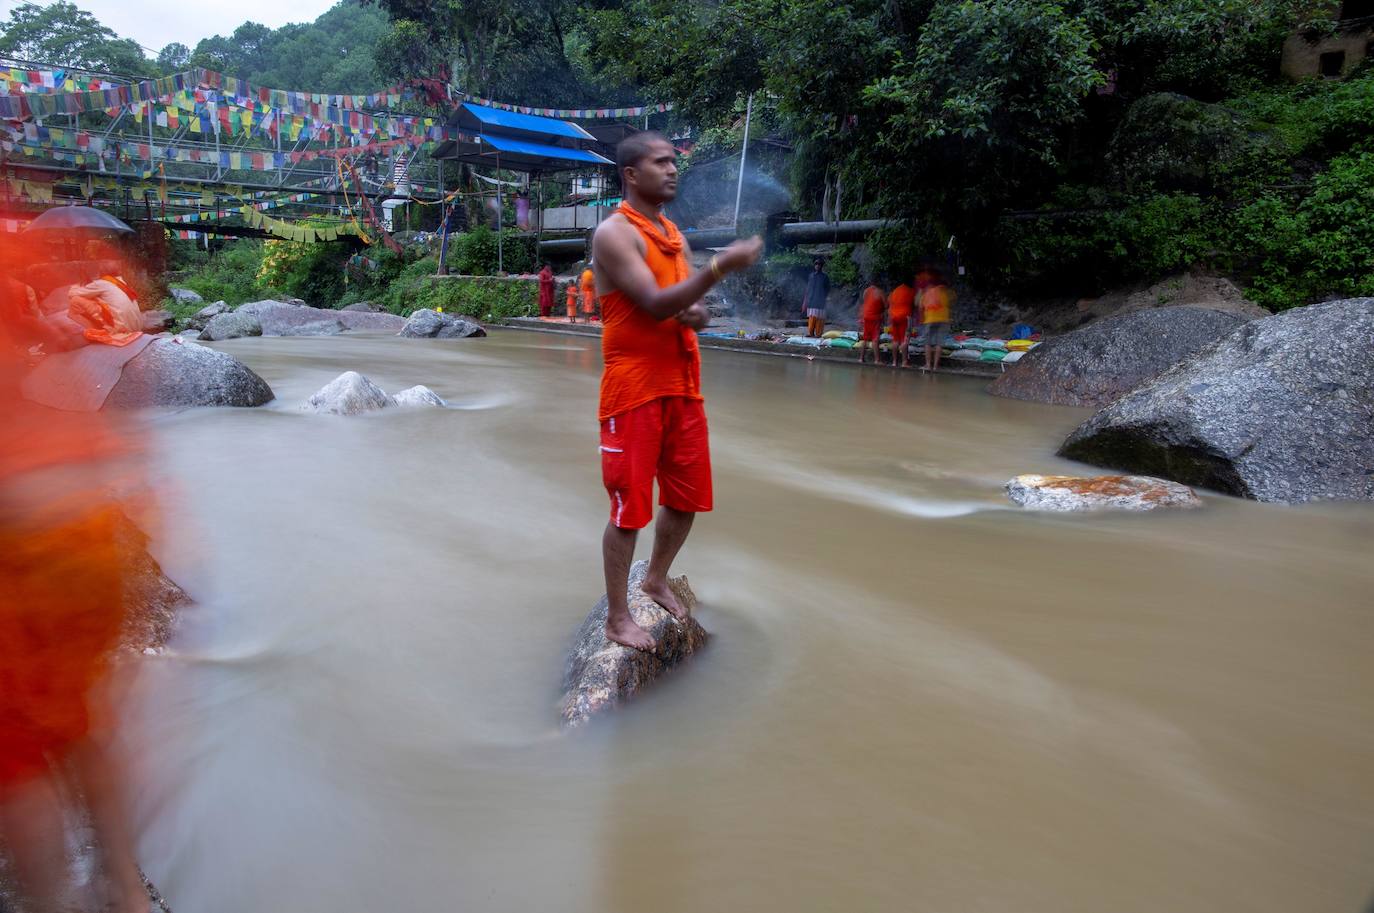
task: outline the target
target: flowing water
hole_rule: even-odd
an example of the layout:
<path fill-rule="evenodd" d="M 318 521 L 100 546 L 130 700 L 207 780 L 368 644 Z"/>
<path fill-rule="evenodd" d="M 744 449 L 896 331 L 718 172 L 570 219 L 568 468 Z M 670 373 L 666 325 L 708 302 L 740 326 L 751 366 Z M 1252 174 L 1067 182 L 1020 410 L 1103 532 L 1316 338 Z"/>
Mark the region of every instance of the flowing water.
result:
<path fill-rule="evenodd" d="M 141 857 L 179 913 L 414 911 L 1206 911 L 1357 913 L 1374 896 L 1374 511 L 1368 504 L 1287 508 L 1209 496 L 1199 512 L 1053 517 L 1009 510 L 999 486 L 1015 473 L 1083 471 L 1052 452 L 1086 412 L 991 398 L 977 381 L 709 351 L 704 358 L 718 510 L 700 519 L 677 564 L 700 596 L 699 618 L 716 636 L 708 650 L 635 704 L 569 736 L 554 726 L 566 642 L 603 590 L 598 546 L 606 514 L 593 420 L 600 359 L 595 340 L 507 330 L 485 340 L 435 342 L 366 336 L 254 339 L 222 344 L 269 380 L 279 399 L 261 410 L 190 410 L 156 420 L 166 527 L 159 556 L 199 601 L 166 654 L 145 660 L 126 741 L 136 759 Z M 392 391 L 423 382 L 459 407 L 340 418 L 299 412 L 309 394 L 350 368 Z"/>

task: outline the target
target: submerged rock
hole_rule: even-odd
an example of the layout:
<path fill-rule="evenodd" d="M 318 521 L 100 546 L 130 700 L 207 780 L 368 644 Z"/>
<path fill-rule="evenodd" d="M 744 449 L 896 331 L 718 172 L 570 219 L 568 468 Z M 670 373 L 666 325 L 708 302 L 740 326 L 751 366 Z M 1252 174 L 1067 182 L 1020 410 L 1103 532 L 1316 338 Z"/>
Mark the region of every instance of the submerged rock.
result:
<path fill-rule="evenodd" d="M 1103 319 L 1066 334 L 1052 338 L 1031 349 L 1017 364 L 990 384 L 989 391 L 998 396 L 1070 406 L 1103 406 L 1156 376 L 1203 347 L 1242 326 L 1248 319 L 1239 315 L 1206 308 L 1185 306 L 1140 310 Z"/>
<path fill-rule="evenodd" d="M 417 385 L 401 391 L 394 395 L 394 403 L 399 406 L 408 407 L 444 407 L 448 404 L 433 391 L 424 385 Z"/>
<path fill-rule="evenodd" d="M 121 511 L 116 520 L 116 534 L 125 569 L 124 585 L 127 613 L 120 645 L 133 652 L 160 648 L 169 640 L 180 611 L 193 603 L 188 594 L 164 574 L 160 565 L 148 550 L 149 537 Z"/>
<path fill-rule="evenodd" d="M 1200 507 L 1202 502 L 1190 488 L 1173 482 L 1144 476 L 1110 476 L 1088 477 L 1050 476 L 1029 474 L 1014 477 L 1004 486 L 1008 496 L 1014 503 L 1031 510 L 1066 512 L 1109 509 L 1116 510 L 1143 511 L 1164 507 Z"/>
<path fill-rule="evenodd" d="M 454 338 L 483 337 L 487 335 L 484 329 L 478 324 L 450 314 L 440 313 L 431 309 L 421 309 L 412 313 L 398 335 L 409 338 Z"/>
<path fill-rule="evenodd" d="M 575 727 L 604 709 L 632 698 L 636 693 L 703 646 L 710 636 L 693 617 L 681 624 L 640 590 L 649 562 L 640 560 L 632 566 L 628 583 L 630 615 L 656 640 L 657 652 L 652 654 L 615 644 L 606 639 L 607 600 L 604 596 L 579 627 L 566 669 L 560 715 L 565 727 Z M 686 576 L 670 579 L 670 585 L 685 607 L 691 610 L 697 605 Z"/>
<path fill-rule="evenodd" d="M 1297 308 L 1247 324 L 1103 409 L 1071 434 L 1059 454 L 1096 465 L 1149 474 L 1262 501 L 1299 502 L 1322 499 L 1374 500 L 1374 344 L 1374 298 L 1361 298 Z"/>
<path fill-rule="evenodd" d="M 349 330 L 355 331 L 371 330 L 397 332 L 405 325 L 405 319 L 395 314 L 338 310 L 311 307 L 303 303 L 297 304 L 274 300 L 263 300 L 242 305 L 236 312 L 252 315 L 258 319 L 266 336 L 288 335 L 288 331 L 321 321 L 336 320 Z"/>
<path fill-rule="evenodd" d="M 210 320 L 200 334 L 199 339 L 203 341 L 216 341 L 247 337 L 263 336 L 263 328 L 258 320 L 251 315 L 238 312 L 230 312 L 217 315 Z"/>
<path fill-rule="evenodd" d="M 350 371 L 342 374 L 311 396 L 306 408 L 317 413 L 325 413 L 341 415 L 355 415 L 397 405 L 395 400 L 373 382 L 357 372 Z"/>
<path fill-rule="evenodd" d="M 254 407 L 270 401 L 275 395 L 263 379 L 233 356 L 175 337 L 154 339 L 143 351 L 124 366 L 122 374 L 105 401 L 105 407 L 116 408 L 212 406 Z"/>

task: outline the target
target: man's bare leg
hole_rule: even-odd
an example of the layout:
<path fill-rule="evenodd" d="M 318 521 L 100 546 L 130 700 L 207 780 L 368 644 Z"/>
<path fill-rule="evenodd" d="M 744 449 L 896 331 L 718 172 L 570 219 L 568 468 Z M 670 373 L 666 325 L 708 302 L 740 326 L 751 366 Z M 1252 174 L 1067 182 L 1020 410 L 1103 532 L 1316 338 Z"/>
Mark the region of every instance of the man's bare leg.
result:
<path fill-rule="evenodd" d="M 66 851 L 62 806 L 50 775 L 45 773 L 19 785 L 0 791 L 0 835 L 4 836 L 14 861 L 21 895 L 36 911 L 56 910 L 66 875 Z"/>
<path fill-rule="evenodd" d="M 120 913 L 148 913 L 151 902 L 137 867 L 133 837 L 128 826 L 128 813 L 124 805 L 123 791 L 125 780 L 113 755 L 89 737 L 72 752 L 73 771 L 84 792 L 103 858 L 105 871 L 115 895 L 114 909 Z"/>
<path fill-rule="evenodd" d="M 689 611 L 681 604 L 668 584 L 668 574 L 672 564 L 692 527 L 695 514 L 662 506 L 659 511 L 655 525 L 655 539 L 648 569 L 640 589 L 681 622 L 689 618 Z"/>
<path fill-rule="evenodd" d="M 606 626 L 606 637 L 617 644 L 652 653 L 655 645 L 653 638 L 632 619 L 628 607 L 628 578 L 637 536 L 637 530 L 620 528 L 609 522 L 603 536 L 603 559 L 608 611 Z"/>

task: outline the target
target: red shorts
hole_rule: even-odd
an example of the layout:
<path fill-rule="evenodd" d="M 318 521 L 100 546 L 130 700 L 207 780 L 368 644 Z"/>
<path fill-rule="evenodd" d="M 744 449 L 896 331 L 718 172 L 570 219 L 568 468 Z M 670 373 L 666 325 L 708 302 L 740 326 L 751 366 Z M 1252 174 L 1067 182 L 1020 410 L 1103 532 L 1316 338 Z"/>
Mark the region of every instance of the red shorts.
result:
<path fill-rule="evenodd" d="M 900 344 L 905 341 L 909 333 L 909 318 L 894 318 L 892 321 L 892 334 L 894 341 Z"/>
<path fill-rule="evenodd" d="M 881 331 L 881 319 L 866 319 L 862 321 L 862 340 L 876 342 L 880 339 Z"/>
<path fill-rule="evenodd" d="M 707 425 L 703 401 L 674 396 L 659 398 L 601 422 L 601 458 L 604 484 L 611 500 L 610 522 L 621 529 L 641 529 L 650 522 L 653 511 L 653 484 L 656 476 L 659 484 L 659 504 L 682 512 L 709 512 L 713 505 Z"/>

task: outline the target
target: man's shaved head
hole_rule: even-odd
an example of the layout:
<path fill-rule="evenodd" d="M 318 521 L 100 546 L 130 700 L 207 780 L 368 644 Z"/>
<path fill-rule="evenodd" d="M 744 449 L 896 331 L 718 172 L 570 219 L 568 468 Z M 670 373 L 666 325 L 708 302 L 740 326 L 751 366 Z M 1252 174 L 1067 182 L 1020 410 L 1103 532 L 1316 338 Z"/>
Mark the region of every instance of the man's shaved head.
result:
<path fill-rule="evenodd" d="M 622 140 L 617 146 L 616 153 L 616 162 L 617 170 L 622 172 L 625 168 L 635 166 L 650 152 L 653 145 L 658 142 L 669 143 L 666 137 L 655 131 L 643 131 L 631 135 Z"/>

